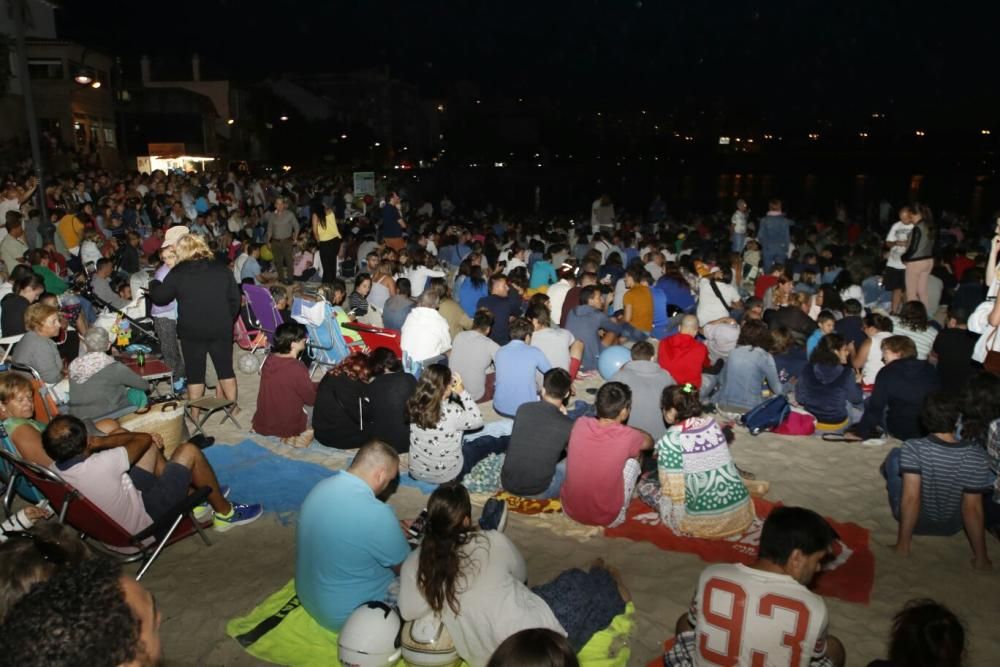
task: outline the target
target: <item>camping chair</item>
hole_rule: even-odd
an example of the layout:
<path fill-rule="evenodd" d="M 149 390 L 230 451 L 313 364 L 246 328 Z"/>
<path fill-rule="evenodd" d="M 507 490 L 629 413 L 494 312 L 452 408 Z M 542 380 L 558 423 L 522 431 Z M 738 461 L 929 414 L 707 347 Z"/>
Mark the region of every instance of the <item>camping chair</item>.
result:
<path fill-rule="evenodd" d="M 57 473 L 25 460 L 4 450 L 0 450 L 0 459 L 13 468 L 17 477 L 24 477 L 48 499 L 51 509 L 58 515 L 58 521 L 80 531 L 82 539 L 98 552 L 117 559 L 123 563 L 142 562 L 141 568 L 135 578 L 139 581 L 156 560 L 164 548 L 197 532 L 208 547 L 212 544 L 203 530 L 210 522 L 200 523 L 193 516 L 194 508 L 205 502 L 210 492 L 209 487 L 203 487 L 185 497 L 158 520 L 142 531 L 134 535 L 130 534 L 94 504 L 61 478 Z"/>
<path fill-rule="evenodd" d="M 312 363 L 310 367 L 310 377 L 314 374 L 317 368 L 334 366 L 348 356 L 353 350 L 367 351 L 364 341 L 350 341 L 346 340 L 337 321 L 331 305 L 321 298 L 314 300 L 301 297 L 296 297 L 293 303 L 292 314 L 293 319 L 307 327 L 309 341 L 308 348 L 312 355 Z"/>
<path fill-rule="evenodd" d="M 400 359 L 403 357 L 400 342 L 400 332 L 395 330 L 370 325 L 358 322 L 352 322 L 344 325 L 344 328 L 358 332 L 368 349 L 373 351 L 379 348 L 386 348 L 392 350 Z"/>
<path fill-rule="evenodd" d="M 282 315 L 276 306 L 275 302 L 268 289 L 259 285 L 243 284 L 242 288 L 252 317 L 251 321 L 255 328 L 263 332 L 267 337 L 269 342 L 272 342 L 277 328 L 283 323 Z"/>
<path fill-rule="evenodd" d="M 18 495 L 31 504 L 36 504 L 44 499 L 43 495 L 23 477 L 17 474 L 13 466 L 4 459 L 0 459 L 0 480 L 3 484 L 3 508 L 6 516 L 11 516 L 14 496 Z M 2 423 L 0 423 L 0 449 L 18 457 L 19 453 Z"/>
<path fill-rule="evenodd" d="M 14 345 L 22 339 L 24 334 L 17 334 L 19 335 L 7 336 L 0 338 L 0 345 L 3 349 L 0 353 L 0 364 L 5 363 L 13 349 Z"/>
<path fill-rule="evenodd" d="M 54 394 L 35 369 L 28 365 L 10 361 L 8 365 L 11 370 L 27 376 L 31 383 L 34 394 L 34 418 L 38 421 L 46 424 L 59 414 L 58 404 Z"/>

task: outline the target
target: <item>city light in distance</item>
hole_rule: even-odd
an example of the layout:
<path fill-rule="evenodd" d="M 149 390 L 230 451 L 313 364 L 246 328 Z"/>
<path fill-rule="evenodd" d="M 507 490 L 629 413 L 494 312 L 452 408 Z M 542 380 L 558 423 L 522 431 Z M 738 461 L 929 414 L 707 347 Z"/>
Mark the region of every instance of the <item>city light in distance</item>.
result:
<path fill-rule="evenodd" d="M 922 137 L 926 136 L 926 135 L 925 131 L 921 130 L 916 130 L 914 135 L 918 137 Z"/>
<path fill-rule="evenodd" d="M 858 136 L 863 139 L 870 137 L 868 136 L 870 135 L 866 132 L 859 132 Z"/>
<path fill-rule="evenodd" d="M 287 115 L 283 115 L 279 117 L 279 119 L 280 121 L 285 122 L 289 120 L 289 118 Z"/>
<path fill-rule="evenodd" d="M 235 122 L 235 120 L 231 118 L 227 120 L 227 124 L 229 125 L 233 125 Z"/>
<path fill-rule="evenodd" d="M 807 137 L 811 140 L 818 140 L 818 139 L 820 135 L 817 133 L 809 133 Z"/>
<path fill-rule="evenodd" d="M 981 131 L 980 129 L 980 134 L 984 136 L 988 136 L 991 135 L 991 130 L 987 129 L 982 129 Z"/>

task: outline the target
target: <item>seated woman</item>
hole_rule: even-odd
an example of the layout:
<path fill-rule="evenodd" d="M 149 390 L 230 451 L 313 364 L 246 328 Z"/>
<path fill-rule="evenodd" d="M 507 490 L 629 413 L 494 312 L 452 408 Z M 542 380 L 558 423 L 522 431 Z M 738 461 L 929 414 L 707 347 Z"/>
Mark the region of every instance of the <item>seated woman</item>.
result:
<path fill-rule="evenodd" d="M 292 322 L 279 325 L 276 330 L 270 353 L 261 368 L 261 376 L 256 409 L 252 423 L 253 430 L 258 434 L 279 437 L 282 443 L 297 447 L 306 447 L 311 443 L 314 433 L 308 426 L 309 408 L 315 405 L 317 396 L 317 384 L 311 380 L 307 367 L 298 359 L 306 347 L 307 329 L 300 323 Z"/>
<path fill-rule="evenodd" d="M 363 353 L 355 352 L 343 360 L 329 371 L 319 383 L 312 418 L 312 424 L 316 439 L 325 446 L 341 449 L 356 449 L 371 438 L 370 429 L 376 415 L 371 409 L 367 391 L 367 385 L 370 375 L 369 361 Z"/>
<path fill-rule="evenodd" d="M 348 312 L 356 317 L 363 317 L 368 313 L 369 305 L 367 298 L 371 290 L 372 282 L 371 276 L 367 273 L 361 272 L 355 278 L 354 285 L 354 289 L 348 298 L 347 307 Z"/>
<path fill-rule="evenodd" d="M 940 381 L 937 371 L 933 365 L 917 358 L 917 348 L 912 339 L 903 335 L 891 335 L 882 341 L 882 355 L 886 365 L 878 374 L 870 397 L 866 404 L 864 414 L 858 424 L 850 430 L 849 435 L 862 439 L 877 437 L 880 429 L 892 437 L 902 440 L 921 437 L 926 434 L 920 421 L 920 411 L 926 395 L 940 387 Z"/>
<path fill-rule="evenodd" d="M 671 426 L 655 447 L 659 478 L 639 482 L 639 493 L 644 502 L 658 509 L 664 525 L 677 534 L 709 539 L 716 539 L 742 534 L 756 518 L 750 495 L 731 457 L 726 436 L 714 418 L 704 415 L 697 388 L 687 384 L 664 388 L 661 398 L 661 408 L 664 421 Z"/>
<path fill-rule="evenodd" d="M 870 393 L 874 386 L 876 376 L 884 365 L 882 354 L 882 342 L 887 338 L 893 335 L 894 324 L 890 318 L 882 314 L 872 313 L 863 318 L 863 330 L 866 335 L 866 339 L 855 352 L 852 361 L 853 367 L 861 373 L 862 390 Z"/>
<path fill-rule="evenodd" d="M 860 420 L 863 410 L 863 396 L 856 371 L 848 365 L 850 350 L 848 343 L 838 334 L 827 334 L 820 339 L 800 377 L 795 392 L 796 401 L 817 419 L 817 430 L 829 432 L 840 431 Z"/>
<path fill-rule="evenodd" d="M 366 299 L 369 305 L 381 312 L 384 308 L 385 304 L 390 298 L 396 294 L 396 283 L 393 277 L 393 263 L 387 261 L 379 264 L 371 278 L 371 287 Z"/>
<path fill-rule="evenodd" d="M 18 335 L 26 333 L 25 314 L 29 306 L 37 301 L 39 297 L 44 291 L 44 285 L 42 279 L 33 273 L 29 273 L 14 282 L 12 291 L 0 300 L 0 334 L 5 337 Z"/>
<path fill-rule="evenodd" d="M 83 339 L 87 351 L 69 364 L 69 413 L 81 418 L 96 419 L 121 417 L 147 405 L 148 401 L 145 393 L 149 387 L 148 382 L 109 354 L 111 338 L 108 332 L 101 327 L 93 327 L 87 331 Z"/>
<path fill-rule="evenodd" d="M 410 423 L 410 475 L 416 480 L 438 483 L 461 479 L 480 461 L 492 453 L 500 453 L 506 449 L 509 438 L 488 436 L 463 441 L 464 432 L 483 428 L 484 420 L 476 403 L 465 389 L 460 376 L 441 364 L 432 364 L 424 368 L 413 395 L 405 406 Z"/>
<path fill-rule="evenodd" d="M 25 323 L 27 330 L 22 339 L 15 345 L 12 356 L 14 362 L 27 365 L 34 369 L 52 392 L 58 403 L 65 404 L 68 400 L 69 384 L 57 346 L 53 339 L 62 335 L 62 317 L 59 310 L 53 306 L 37 303 L 30 305 L 25 314 Z"/>
<path fill-rule="evenodd" d="M 760 320 L 749 320 L 742 325 L 736 347 L 731 352 L 723 367 L 720 379 L 721 388 L 716 398 L 719 409 L 726 412 L 742 414 L 752 409 L 764 401 L 763 388 L 765 380 L 773 395 L 783 394 L 784 390 L 774 360 L 769 351 L 772 343 L 769 328 Z"/>
<path fill-rule="evenodd" d="M 393 351 L 387 348 L 377 348 L 370 355 L 371 379 L 367 389 L 372 413 L 378 415 L 371 428 L 371 436 L 387 444 L 400 453 L 408 452 L 410 447 L 410 427 L 405 410 L 400 407 L 405 406 L 415 392 L 417 382 L 413 375 L 403 372 L 401 361 Z"/>
<path fill-rule="evenodd" d="M 908 301 L 902 305 L 898 317 L 892 317 L 894 327 L 892 331 L 896 335 L 903 335 L 913 340 L 917 351 L 917 359 L 923 360 L 927 359 L 937 336 L 938 330 L 932 326 L 926 308 L 921 301 Z"/>
<path fill-rule="evenodd" d="M 525 585 L 527 574 L 525 561 L 509 538 L 497 531 L 480 531 L 473 527 L 469 492 L 459 484 L 444 484 L 433 492 L 429 500 L 421 545 L 409 555 L 402 565 L 400 576 L 399 611 L 404 620 L 413 620 L 436 614 L 447 629 L 460 656 L 472 667 L 485 667 L 494 651 L 509 637 L 522 630 L 533 628 L 547 629 L 568 637 L 574 651 L 579 651 L 593 634 L 605 628 L 615 616 L 623 612 L 630 593 L 616 580 L 616 575 L 599 561 L 587 572 L 575 569 L 564 572 L 552 582 L 530 589 Z"/>
<path fill-rule="evenodd" d="M 796 345 L 793 337 L 788 329 L 782 327 L 771 331 L 772 343 L 772 353 L 781 383 L 787 393 L 797 381 L 808 360 L 803 347 Z"/>

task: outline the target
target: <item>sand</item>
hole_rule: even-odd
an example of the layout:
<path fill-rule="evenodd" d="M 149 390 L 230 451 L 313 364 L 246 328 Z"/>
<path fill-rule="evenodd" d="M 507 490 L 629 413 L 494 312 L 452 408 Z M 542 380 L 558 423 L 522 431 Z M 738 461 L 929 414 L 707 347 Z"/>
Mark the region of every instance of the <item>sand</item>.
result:
<path fill-rule="evenodd" d="M 876 448 L 767 434 L 754 438 L 739 432 L 732 451 L 739 465 L 772 483 L 767 499 L 808 507 L 842 521 L 853 521 L 869 529 L 877 564 L 876 583 L 869 606 L 827 598 L 831 632 L 844 641 L 850 665 L 863 665 L 884 654 L 892 616 L 909 598 L 930 597 L 950 606 L 967 623 L 969 665 L 1000 665 L 1000 635 L 995 630 L 1000 614 L 1000 573 L 976 573 L 970 566 L 971 552 L 963 534 L 948 538 L 916 538 L 910 558 L 897 558 L 887 547 L 895 542 L 896 524 L 890 513 L 878 467 L 892 443 Z M 155 594 L 163 614 L 162 638 L 168 665 L 259 665 L 224 633 L 226 620 L 245 613 L 293 577 L 295 565 L 295 528 L 268 514 L 254 524 L 221 534 L 210 531 L 211 548 L 192 538 L 167 549 L 142 582 Z M 585 564 L 600 556 L 621 570 L 639 611 L 631 665 L 644 665 L 659 654 L 663 640 L 672 635 L 675 620 L 687 608 L 697 577 L 706 564 L 693 555 L 664 552 L 650 544 L 603 537 L 585 529 L 572 537 L 553 532 L 545 521 L 570 521 L 564 517 L 527 517 L 511 513 L 506 531 L 526 558 L 531 584 L 544 582 L 570 566 Z M 340 468 L 344 458 L 313 451 L 293 451 L 273 440 L 248 434 L 259 377 L 239 374 L 242 430 L 210 420 L 207 430 L 221 442 L 235 444 L 249 437 L 277 452 Z M 401 518 L 414 516 L 424 505 L 427 498 L 412 488 L 403 487 L 389 501 Z M 1000 571 L 1000 544 L 990 536 L 987 541 Z M 576 384 L 582 398 L 588 398 L 582 388 L 599 386 L 599 380 Z"/>

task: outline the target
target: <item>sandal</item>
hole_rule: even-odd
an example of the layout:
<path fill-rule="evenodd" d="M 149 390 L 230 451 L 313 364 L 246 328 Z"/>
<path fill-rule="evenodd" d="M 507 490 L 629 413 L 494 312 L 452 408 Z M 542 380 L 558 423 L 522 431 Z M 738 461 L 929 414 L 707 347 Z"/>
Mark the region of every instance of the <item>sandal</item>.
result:
<path fill-rule="evenodd" d="M 830 433 L 824 433 L 821 437 L 823 441 L 830 442 L 837 442 L 858 443 L 863 441 L 863 439 L 857 436 L 844 434 Z"/>

